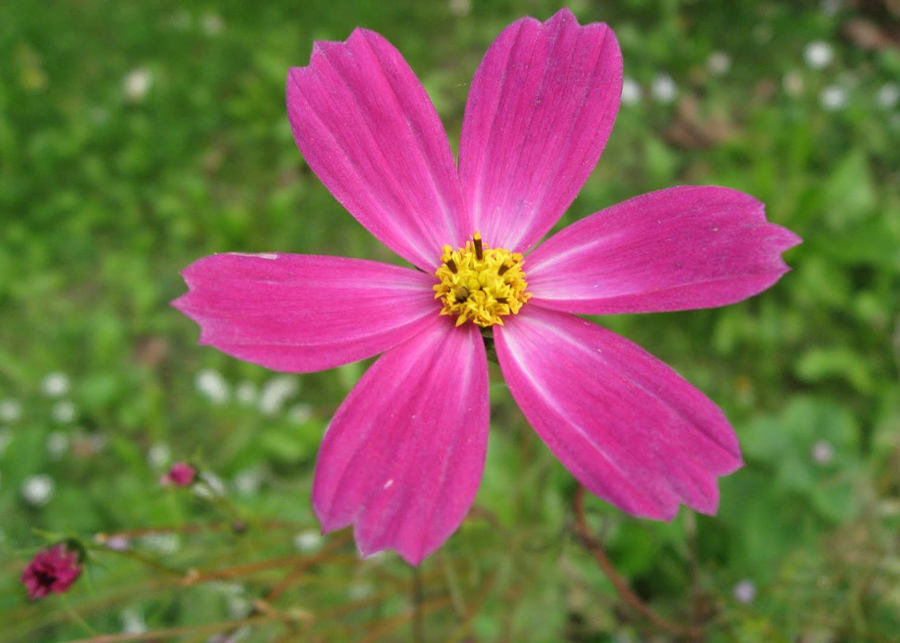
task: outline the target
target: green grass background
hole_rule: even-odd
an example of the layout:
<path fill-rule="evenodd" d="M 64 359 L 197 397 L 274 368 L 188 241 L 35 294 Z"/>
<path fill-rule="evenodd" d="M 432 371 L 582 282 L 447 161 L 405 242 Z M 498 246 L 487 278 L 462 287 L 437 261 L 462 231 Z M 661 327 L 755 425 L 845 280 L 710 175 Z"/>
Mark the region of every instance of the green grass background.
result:
<path fill-rule="evenodd" d="M 380 32 L 401 50 L 428 90 L 456 147 L 469 81 L 489 43 L 506 24 L 526 13 L 546 20 L 561 5 L 543 0 L 449 2 L 146 2 L 5 0 L 0 6 L 0 397 L 22 409 L 0 423 L 0 642 L 41 643 L 140 629 L 190 627 L 165 640 L 212 641 L 216 631 L 243 641 L 632 641 L 677 639 L 624 608 L 609 583 L 571 533 L 572 480 L 530 431 L 495 372 L 492 381 L 492 434 L 485 477 L 471 519 L 415 574 L 392 554 L 361 562 L 344 534 L 315 543 L 309 489 L 317 445 L 330 416 L 365 368 L 365 363 L 288 379 L 196 345 L 197 327 L 167 304 L 185 290 L 178 272 L 197 257 L 220 251 L 316 253 L 393 260 L 336 202 L 306 167 L 293 141 L 283 105 L 286 69 L 306 64 L 314 39 L 343 40 L 358 24 Z M 702 623 L 707 641 L 887 641 L 900 639 L 900 388 L 900 170 L 900 107 L 877 97 L 900 78 L 900 16 L 895 3 L 696 0 L 567 2 L 582 22 L 606 21 L 621 39 L 626 74 L 644 89 L 640 102 L 623 106 L 604 156 L 561 225 L 640 193 L 677 184 L 717 184 L 744 190 L 766 202 L 769 219 L 796 231 L 806 241 L 785 255 L 794 270 L 763 295 L 726 309 L 598 319 L 672 365 L 725 409 L 741 439 L 748 466 L 722 481 L 721 511 L 714 519 L 682 513 L 671 525 L 633 519 L 591 498 L 587 512 L 619 570 L 645 602 L 675 623 Z M 17 577 L 33 553 L 58 537 L 78 536 L 92 548 L 89 568 L 69 594 L 30 604 Z M 224 481 L 224 501 L 159 487 L 167 450 L 170 460 L 191 459 Z M 199 393 L 195 380 L 205 368 L 221 373 L 232 393 L 220 404 Z M 43 506 L 27 502 L 22 487 L 39 474 L 51 476 L 55 491 Z M 809 67 L 803 51 L 814 40 L 833 47 L 833 61 L 822 70 Z M 679 92 L 671 104 L 654 100 L 650 88 L 660 72 L 672 75 Z M 40 384 L 53 371 L 67 374 L 71 388 L 60 398 L 47 397 Z M 127 533 L 131 549 L 120 555 L 99 545 L 97 534 Z M 286 389 L 282 406 L 269 414 L 259 408 L 259 391 Z M 136 70 L 152 79 L 145 95 L 128 97 L 125 78 Z M 829 110 L 821 98 L 828 87 L 840 87 L 847 104 Z M 720 51 L 732 62 L 724 74 L 711 71 L 708 59 Z M 233 572 L 234 566 L 284 558 L 283 565 Z M 190 571 L 233 570 L 185 583 Z M 71 402 L 74 418 L 60 421 L 59 401 Z M 752 584 L 756 594 L 748 603 L 734 595 Z M 215 625 L 251 616 L 250 626 Z"/>

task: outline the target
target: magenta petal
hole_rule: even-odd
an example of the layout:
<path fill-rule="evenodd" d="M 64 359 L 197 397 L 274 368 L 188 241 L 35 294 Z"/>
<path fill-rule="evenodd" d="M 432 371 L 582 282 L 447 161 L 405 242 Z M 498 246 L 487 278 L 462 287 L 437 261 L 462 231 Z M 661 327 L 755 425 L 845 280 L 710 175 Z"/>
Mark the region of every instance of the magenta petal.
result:
<path fill-rule="evenodd" d="M 433 298 L 434 277 L 411 269 L 369 261 L 334 257 L 281 254 L 250 255 L 230 253 L 209 256 L 194 262 L 182 273 L 190 291 L 173 302 L 174 306 L 201 326 L 200 343 L 211 345 L 230 355 L 280 371 L 307 372 L 325 369 L 373 356 L 400 343 L 424 329 L 439 312 L 439 306 Z"/>
<path fill-rule="evenodd" d="M 763 204 L 747 194 L 727 188 L 687 186 L 648 193 L 592 215 L 560 231 L 538 247 L 527 259 L 526 272 L 533 305 L 582 314 L 604 314 L 682 310 L 720 306 L 736 302 L 765 290 L 789 270 L 779 255 L 801 241 L 793 232 L 766 221 Z"/>
<path fill-rule="evenodd" d="M 617 114 L 622 84 L 622 58 L 613 30 L 600 23 L 579 26 L 569 9 L 562 9 L 544 24 L 528 17 L 517 21 L 503 31 L 489 49 L 475 75 L 466 107 L 460 143 L 459 170 L 464 199 L 474 225 L 490 246 L 523 251 L 540 239 L 555 223 L 577 195 L 601 155 Z"/>
<path fill-rule="evenodd" d="M 455 329 L 449 319 L 439 317 L 427 331 L 387 352 L 369 369 L 338 410 L 327 430 L 318 456 L 313 491 L 313 504 L 325 533 L 352 524 L 359 549 L 365 555 L 392 548 L 414 566 L 440 546 L 459 526 L 475 498 L 484 465 L 489 419 L 486 357 L 481 337 L 474 324 Z"/>
<path fill-rule="evenodd" d="M 626 339 L 570 314 L 539 309 L 529 304 L 507 325 L 494 327 L 497 355 L 510 391 L 532 426 L 565 467 L 591 492 L 633 515 L 658 519 L 672 519 L 681 502 L 701 512 L 714 514 L 718 503 L 717 477 L 734 471 L 742 465 L 737 438 L 720 409 L 673 370 Z"/>
<path fill-rule="evenodd" d="M 316 42 L 308 66 L 289 70 L 287 85 L 287 109 L 296 142 L 309 166 L 350 213 L 376 237 L 401 256 L 429 273 L 436 267 L 444 244 L 459 244 L 471 231 L 462 208 L 458 180 L 449 142 L 429 97 L 400 53 L 379 34 L 357 28 L 346 42 Z"/>

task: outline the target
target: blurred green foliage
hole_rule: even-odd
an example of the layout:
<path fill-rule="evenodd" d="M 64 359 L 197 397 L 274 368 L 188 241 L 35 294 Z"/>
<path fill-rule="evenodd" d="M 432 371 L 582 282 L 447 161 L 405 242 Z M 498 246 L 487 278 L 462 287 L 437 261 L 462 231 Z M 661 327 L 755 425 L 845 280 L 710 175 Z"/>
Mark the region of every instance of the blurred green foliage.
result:
<path fill-rule="evenodd" d="M 316 375 L 288 379 L 195 345 L 197 328 L 167 305 L 184 290 L 178 271 L 201 255 L 227 250 L 334 254 L 394 261 L 333 199 L 302 162 L 283 112 L 286 68 L 305 64 L 314 39 L 344 39 L 357 24 L 379 31 L 400 49 L 423 80 L 456 145 L 470 77 L 495 34 L 523 13 L 546 19 L 559 7 L 550 1 L 211 3 L 5 0 L 0 8 L 0 511 L 0 641 L 42 642 L 89 636 L 72 609 L 96 632 L 202 626 L 251 615 L 240 641 L 281 641 L 287 626 L 305 640 L 407 640 L 410 619 L 432 640 L 648 641 L 657 630 L 620 606 L 610 583 L 571 534 L 572 480 L 528 428 L 496 376 L 487 470 L 471 519 L 416 575 L 393 555 L 359 562 L 346 533 L 317 540 L 308 496 L 316 449 L 330 415 L 365 368 L 359 364 Z M 719 184 L 747 191 L 767 203 L 769 219 L 797 231 L 806 241 L 785 256 L 795 270 L 765 294 L 726 309 L 599 319 L 674 366 L 724 408 L 741 437 L 748 466 L 722 481 L 721 514 L 658 524 L 630 518 L 592 499 L 588 513 L 620 571 L 650 606 L 677 622 L 703 622 L 708 641 L 888 641 L 900 632 L 900 559 L 896 537 L 900 512 L 900 172 L 900 49 L 896 3 L 628 0 L 601 3 L 568 2 L 582 22 L 606 21 L 622 44 L 626 74 L 643 92 L 622 109 L 604 157 L 561 225 L 637 194 L 681 183 Z M 80 535 L 92 546 L 92 564 L 70 594 L 29 605 L 18 577 L 24 563 L 53 536 Z M 224 482 L 204 496 L 158 486 L 167 462 L 189 458 Z M 266 603 L 291 569 L 299 570 L 276 595 L 281 616 L 265 621 Z M 808 46 L 819 41 L 831 49 L 827 65 L 810 64 Z M 97 533 L 128 535 L 129 550 L 116 554 Z M 675 79 L 674 99 L 653 95 L 663 72 Z M 200 628 L 178 640 L 213 641 L 218 630 Z M 202 574 L 246 564 L 264 566 L 214 578 Z M 65 373 L 70 385 L 62 393 L 46 380 L 50 373 Z"/>

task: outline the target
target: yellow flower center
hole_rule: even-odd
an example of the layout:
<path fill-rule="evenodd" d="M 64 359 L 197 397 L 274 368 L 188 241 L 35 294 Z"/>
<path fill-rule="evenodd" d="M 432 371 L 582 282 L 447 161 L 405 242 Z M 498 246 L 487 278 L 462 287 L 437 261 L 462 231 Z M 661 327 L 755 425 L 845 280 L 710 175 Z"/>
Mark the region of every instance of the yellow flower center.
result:
<path fill-rule="evenodd" d="M 517 313 L 532 295 L 526 291 L 527 285 L 522 268 L 523 258 L 520 253 L 513 253 L 503 248 L 491 248 L 483 243 L 481 236 L 477 231 L 465 247 L 454 250 L 448 245 L 444 246 L 441 258 L 442 264 L 435 273 L 440 283 L 434 286 L 435 299 L 442 299 L 443 306 L 440 314 L 456 316 L 456 325 L 460 326 L 468 320 L 481 327 L 488 327 L 496 324 L 503 325 L 502 317 Z"/>

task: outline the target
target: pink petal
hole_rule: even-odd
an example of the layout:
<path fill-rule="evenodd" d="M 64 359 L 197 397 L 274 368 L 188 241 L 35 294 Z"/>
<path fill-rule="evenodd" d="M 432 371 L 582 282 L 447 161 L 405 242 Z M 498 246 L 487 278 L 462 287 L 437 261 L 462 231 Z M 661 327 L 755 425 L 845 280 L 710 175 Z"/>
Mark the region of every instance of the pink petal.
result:
<path fill-rule="evenodd" d="M 674 518 L 680 501 L 704 513 L 714 513 L 718 503 L 717 477 L 734 471 L 742 465 L 737 438 L 720 409 L 666 365 L 622 337 L 570 314 L 544 310 L 529 304 L 507 325 L 493 327 L 500 366 L 511 392 L 532 426 L 565 467 L 594 494 L 637 516 L 661 519 Z"/>
<path fill-rule="evenodd" d="M 582 314 L 604 314 L 681 310 L 720 306 L 736 302 L 765 290 L 789 270 L 779 254 L 802 241 L 790 231 L 766 221 L 763 204 L 746 194 L 724 187 L 675 187 L 643 195 L 594 214 L 562 230 L 537 248 L 527 259 L 525 268 L 533 305 Z"/>
<path fill-rule="evenodd" d="M 357 28 L 345 42 L 315 42 L 309 66 L 290 69 L 287 84 L 287 109 L 296 142 L 309 166 L 350 213 L 375 236 L 402 257 L 428 272 L 434 272 L 444 244 L 459 245 L 471 231 L 462 209 L 458 180 L 448 139 L 427 94 L 400 53 L 379 34 Z"/>
<path fill-rule="evenodd" d="M 474 324 L 455 329 L 451 320 L 441 316 L 427 331 L 387 352 L 368 371 L 339 408 L 326 433 L 318 456 L 313 491 L 313 504 L 325 533 L 354 524 L 356 541 L 363 556 L 388 548 L 396 550 L 413 566 L 438 547 L 457 529 L 475 498 L 484 465 L 489 420 L 487 366 L 482 338 Z"/>
<path fill-rule="evenodd" d="M 201 326 L 200 343 L 211 345 L 230 355 L 280 371 L 307 372 L 325 369 L 373 356 L 398 344 L 422 331 L 439 312 L 440 307 L 433 298 L 434 277 L 414 270 L 370 261 L 334 257 L 281 254 L 248 255 L 229 253 L 209 256 L 194 262 L 182 273 L 190 290 L 172 304 Z"/>
<path fill-rule="evenodd" d="M 460 144 L 459 170 L 464 199 L 475 227 L 489 245 L 523 252 L 541 238 L 553 225 L 576 197 L 602 153 L 618 109 L 622 83 L 622 58 L 613 30 L 600 22 L 580 27 L 569 9 L 562 9 L 544 24 L 528 17 L 517 21 L 505 29 L 492 44 L 475 75 L 466 107 Z"/>

